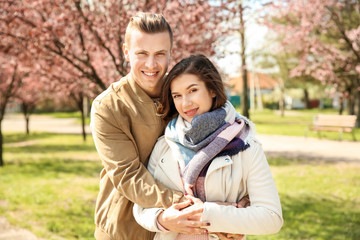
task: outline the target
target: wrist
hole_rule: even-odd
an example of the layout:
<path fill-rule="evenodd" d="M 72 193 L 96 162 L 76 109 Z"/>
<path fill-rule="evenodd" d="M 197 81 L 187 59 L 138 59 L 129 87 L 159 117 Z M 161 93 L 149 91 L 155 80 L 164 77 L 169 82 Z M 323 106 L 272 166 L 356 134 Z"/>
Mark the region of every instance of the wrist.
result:
<path fill-rule="evenodd" d="M 157 226 L 160 231 L 170 231 L 166 228 L 165 224 L 166 226 L 166 220 L 165 220 L 163 215 L 164 211 L 164 210 L 163 208 L 159 214 L 158 213 L 157 220 Z"/>

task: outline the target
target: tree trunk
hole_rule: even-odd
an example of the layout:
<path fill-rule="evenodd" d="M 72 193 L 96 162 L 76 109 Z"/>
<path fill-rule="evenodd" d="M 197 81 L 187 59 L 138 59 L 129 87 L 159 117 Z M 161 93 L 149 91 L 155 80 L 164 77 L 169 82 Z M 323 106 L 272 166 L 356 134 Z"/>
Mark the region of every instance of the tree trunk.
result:
<path fill-rule="evenodd" d="M 80 109 L 81 114 L 82 128 L 83 141 L 86 142 L 86 137 L 85 122 L 85 114 L 83 108 Z"/>
<path fill-rule="evenodd" d="M 29 135 L 30 134 L 29 127 L 29 117 L 30 119 L 29 115 L 26 115 L 25 118 L 26 130 L 26 134 Z"/>
<path fill-rule="evenodd" d="M 339 115 L 342 115 L 344 110 L 344 97 L 341 95 L 339 98 Z"/>
<path fill-rule="evenodd" d="M 247 73 L 246 57 L 245 52 L 246 52 L 245 37 L 245 23 L 243 17 L 243 13 L 244 9 L 241 1 L 239 6 L 240 20 L 240 31 L 241 45 L 241 49 L 242 69 L 241 67 L 243 86 L 242 99 L 242 113 L 244 117 L 250 118 L 249 111 L 248 94 Z"/>
<path fill-rule="evenodd" d="M 359 128 L 360 128 L 360 91 L 357 91 L 357 114 L 356 127 Z"/>
<path fill-rule="evenodd" d="M 25 121 L 25 125 L 26 125 L 25 127 L 26 131 L 26 135 L 29 135 L 29 113 L 28 115 L 29 106 L 24 102 L 22 102 L 22 110 L 24 115 Z"/>
<path fill-rule="evenodd" d="M 85 119 L 84 102 L 84 95 L 83 93 L 79 93 L 76 97 L 76 94 L 70 94 L 71 98 L 72 97 L 76 104 L 81 114 L 81 118 L 82 132 L 83 140 L 85 143 L 86 139 L 85 123 Z"/>
<path fill-rule="evenodd" d="M 4 166 L 3 155 L 3 142 L 2 127 L 2 118 L 0 118 L 0 167 Z"/>
<path fill-rule="evenodd" d="M 304 90 L 304 100 L 306 108 L 306 109 L 310 109 L 310 108 L 309 93 L 307 89 L 306 88 L 302 89 Z"/>

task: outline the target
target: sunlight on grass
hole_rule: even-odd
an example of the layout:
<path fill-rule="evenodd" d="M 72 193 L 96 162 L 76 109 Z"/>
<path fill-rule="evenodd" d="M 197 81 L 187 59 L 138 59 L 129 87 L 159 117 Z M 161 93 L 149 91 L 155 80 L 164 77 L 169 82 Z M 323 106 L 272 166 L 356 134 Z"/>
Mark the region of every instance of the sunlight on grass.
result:
<path fill-rule="evenodd" d="M 72 135 L 41 134 L 28 137 L 29 142 L 33 140 L 33 144 L 23 147 L 11 147 L 15 139 L 25 140 L 19 136 L 5 135 L 5 142 L 11 142 L 10 146 L 5 146 L 5 167 L 0 168 L 0 181 L 5 184 L 0 185 L 0 200 L 6 203 L 4 207 L 0 206 L 0 215 L 5 216 L 12 224 L 29 229 L 39 237 L 47 239 L 56 239 L 60 237 L 67 239 L 93 239 L 94 225 L 93 219 L 96 195 L 98 191 L 99 175 L 101 164 L 98 160 L 96 151 L 92 140 L 84 144 L 80 136 Z"/>
<path fill-rule="evenodd" d="M 29 229 L 42 239 L 93 239 L 94 225 L 94 211 L 101 167 L 91 136 L 85 144 L 79 135 L 38 133 L 26 136 L 20 134 L 5 134 L 5 166 L 0 169 L 0 215 L 6 217 L 13 225 Z M 360 164 L 350 163 L 333 163 L 300 159 L 279 158 L 269 158 L 269 163 L 280 194 L 285 222 L 281 231 L 277 234 L 265 236 L 247 236 L 249 240 L 274 239 L 286 240 L 301 239 L 327 240 L 360 239 Z M 305 121 L 291 118 L 287 122 Z"/>
<path fill-rule="evenodd" d="M 360 239 L 360 174 L 360 164 L 340 163 L 330 163 L 308 162 L 304 160 L 288 160 L 284 158 L 269 159 L 269 161 L 281 199 L 283 211 L 284 225 L 281 231 L 277 234 L 266 236 L 250 236 L 247 238 L 251 240 L 260 239 L 346 239 Z"/>
<path fill-rule="evenodd" d="M 312 125 L 313 119 L 320 111 L 316 109 L 310 110 L 290 110 L 286 111 L 284 117 L 281 116 L 279 111 L 266 109 L 262 111 L 254 111 L 250 113 L 251 120 L 255 123 L 257 131 L 260 134 L 278 135 L 297 136 L 305 136 L 306 131 L 309 137 L 319 138 L 317 133 L 313 131 L 309 131 L 307 132 L 308 127 Z M 321 137 L 325 139 L 338 140 L 339 133 L 335 132 L 322 132 Z M 348 140 L 352 141 L 352 134 L 348 133 L 344 133 L 342 137 L 343 140 Z M 320 114 L 338 114 L 336 111 L 331 109 L 332 110 L 322 110 Z M 356 139 L 360 140 L 360 128 L 355 130 Z"/>

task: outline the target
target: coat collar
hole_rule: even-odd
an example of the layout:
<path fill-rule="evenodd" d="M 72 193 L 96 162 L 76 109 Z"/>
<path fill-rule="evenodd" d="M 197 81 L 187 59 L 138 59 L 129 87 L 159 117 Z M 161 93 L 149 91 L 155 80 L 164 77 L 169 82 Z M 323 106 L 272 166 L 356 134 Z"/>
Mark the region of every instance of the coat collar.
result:
<path fill-rule="evenodd" d="M 131 89 L 134 93 L 134 97 L 140 102 L 154 102 L 154 100 L 139 86 L 133 78 L 130 73 L 127 75 L 122 79 L 119 81 L 123 81 L 124 80 L 128 82 Z"/>

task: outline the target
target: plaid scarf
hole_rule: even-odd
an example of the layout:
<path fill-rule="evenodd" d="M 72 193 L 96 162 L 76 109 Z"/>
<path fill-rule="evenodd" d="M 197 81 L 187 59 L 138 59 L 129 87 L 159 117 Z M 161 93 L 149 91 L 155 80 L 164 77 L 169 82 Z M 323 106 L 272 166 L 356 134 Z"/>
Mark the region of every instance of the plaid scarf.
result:
<path fill-rule="evenodd" d="M 238 114 L 229 101 L 224 106 L 213 111 L 199 115 L 193 118 L 191 125 L 180 116 L 170 121 L 165 131 L 165 138 L 171 149 L 174 157 L 178 160 L 186 192 L 192 194 L 194 193 L 191 189 L 203 168 L 211 161 L 218 156 L 230 155 L 231 156 L 245 150 L 249 147 L 249 141 L 253 136 L 254 127 L 252 123 L 246 118 Z"/>

